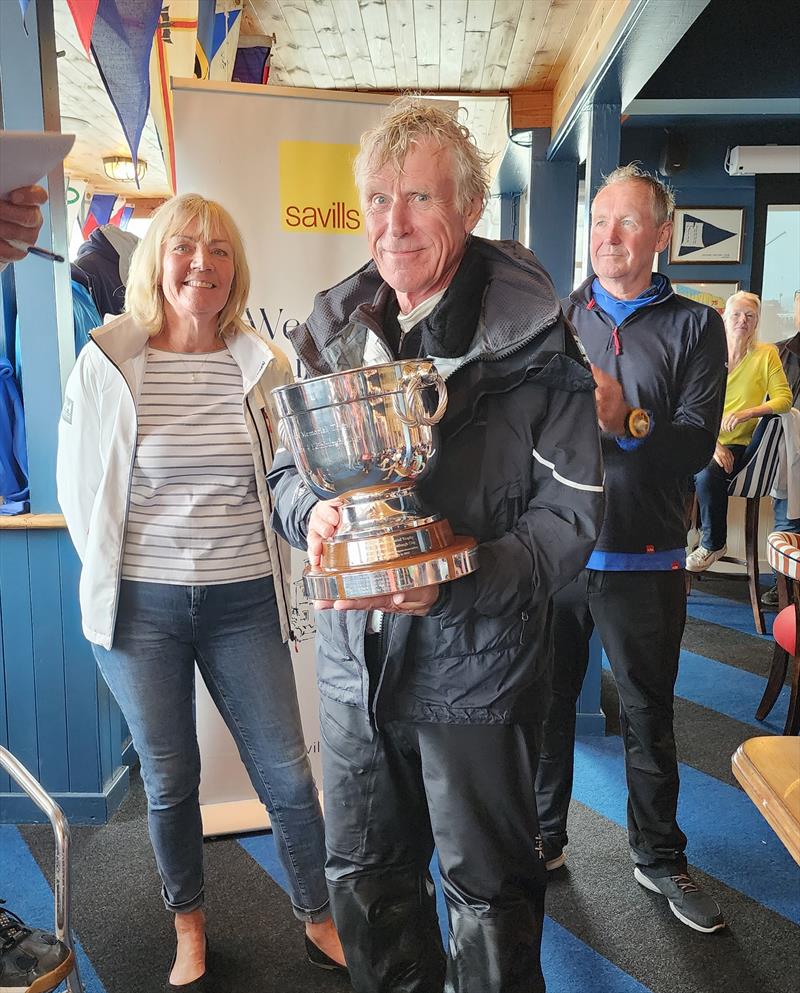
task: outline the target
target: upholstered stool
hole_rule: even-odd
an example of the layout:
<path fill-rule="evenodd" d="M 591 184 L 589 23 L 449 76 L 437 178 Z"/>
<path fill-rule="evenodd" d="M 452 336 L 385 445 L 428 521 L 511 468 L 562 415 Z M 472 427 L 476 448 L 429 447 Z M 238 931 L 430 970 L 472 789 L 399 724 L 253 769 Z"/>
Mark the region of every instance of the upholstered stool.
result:
<path fill-rule="evenodd" d="M 768 682 L 756 713 L 757 720 L 764 720 L 774 705 L 783 687 L 790 660 L 792 664 L 790 680 L 791 692 L 784 734 L 789 735 L 797 734 L 800 729 L 800 704 L 798 684 L 800 680 L 800 639 L 797 634 L 800 629 L 800 535 L 786 532 L 774 532 L 767 537 L 768 561 L 776 572 L 779 601 L 779 611 L 789 606 L 794 607 L 795 623 L 795 651 L 792 657 L 786 649 L 776 642 Z"/>

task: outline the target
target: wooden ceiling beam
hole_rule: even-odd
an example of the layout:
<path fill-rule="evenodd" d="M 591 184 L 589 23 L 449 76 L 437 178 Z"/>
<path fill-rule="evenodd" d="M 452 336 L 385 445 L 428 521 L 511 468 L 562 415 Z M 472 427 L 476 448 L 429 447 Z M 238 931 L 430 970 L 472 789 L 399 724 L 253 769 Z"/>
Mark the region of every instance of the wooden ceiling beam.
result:
<path fill-rule="evenodd" d="M 550 128 L 552 123 L 553 101 L 553 93 L 549 91 L 535 91 L 517 90 L 510 93 L 511 123 L 511 131 L 529 130 L 533 128 Z"/>
<path fill-rule="evenodd" d="M 169 197 L 153 197 L 151 198 L 133 198 L 127 199 L 127 205 L 134 208 L 132 217 L 145 219 L 150 217 L 154 211 L 166 201 Z"/>
<path fill-rule="evenodd" d="M 583 86 L 596 69 L 605 52 L 607 46 L 627 11 L 631 0 L 595 0 L 590 17 L 585 23 L 579 35 L 573 42 L 572 53 L 559 75 L 554 91 L 552 129 L 554 133 L 563 121 Z"/>

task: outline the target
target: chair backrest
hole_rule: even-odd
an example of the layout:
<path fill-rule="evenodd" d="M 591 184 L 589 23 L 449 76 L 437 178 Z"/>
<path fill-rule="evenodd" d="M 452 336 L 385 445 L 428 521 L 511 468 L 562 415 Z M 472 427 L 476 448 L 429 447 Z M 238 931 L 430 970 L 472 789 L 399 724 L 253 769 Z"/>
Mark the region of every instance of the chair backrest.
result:
<path fill-rule="evenodd" d="M 750 498 L 759 498 L 768 494 L 772 490 L 779 465 L 781 445 L 783 441 L 783 432 L 781 418 L 777 416 L 762 418 L 754 433 L 752 443 L 754 450 L 746 463 L 729 481 L 728 490 L 729 495 Z"/>

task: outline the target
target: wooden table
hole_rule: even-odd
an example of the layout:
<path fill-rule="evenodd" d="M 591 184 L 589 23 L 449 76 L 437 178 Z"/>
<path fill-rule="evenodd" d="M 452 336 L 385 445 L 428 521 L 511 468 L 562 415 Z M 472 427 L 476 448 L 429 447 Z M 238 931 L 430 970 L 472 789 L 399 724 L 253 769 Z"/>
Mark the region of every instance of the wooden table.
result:
<path fill-rule="evenodd" d="M 798 864 L 800 864 L 800 736 L 769 736 L 751 738 L 744 742 L 732 757 L 732 770 L 737 779 Z"/>

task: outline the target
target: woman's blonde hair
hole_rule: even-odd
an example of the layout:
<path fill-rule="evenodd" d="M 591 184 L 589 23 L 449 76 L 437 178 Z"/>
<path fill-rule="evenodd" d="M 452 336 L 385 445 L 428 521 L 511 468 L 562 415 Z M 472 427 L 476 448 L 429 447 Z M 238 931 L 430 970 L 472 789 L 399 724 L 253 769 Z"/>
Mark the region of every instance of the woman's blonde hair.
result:
<path fill-rule="evenodd" d="M 183 231 L 195 221 L 199 221 L 202 237 L 208 241 L 221 235 L 230 242 L 233 250 L 233 280 L 228 298 L 218 317 L 218 334 L 233 333 L 241 323 L 250 289 L 250 275 L 240 232 L 228 212 L 218 203 L 196 194 L 186 194 L 172 198 L 163 204 L 153 215 L 150 226 L 132 256 L 125 296 L 125 310 L 153 336 L 162 330 L 164 319 L 164 300 L 162 288 L 164 246 L 171 237 Z"/>
<path fill-rule="evenodd" d="M 757 333 L 760 320 L 761 306 L 761 302 L 759 296 L 753 293 L 746 291 L 737 291 L 729 297 L 726 301 L 723 313 L 723 318 L 727 315 L 736 303 L 740 301 L 751 303 L 755 308 L 757 316 L 748 344 L 748 349 L 752 348 L 758 338 Z"/>

